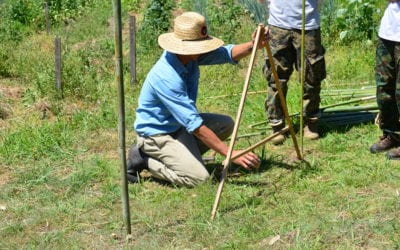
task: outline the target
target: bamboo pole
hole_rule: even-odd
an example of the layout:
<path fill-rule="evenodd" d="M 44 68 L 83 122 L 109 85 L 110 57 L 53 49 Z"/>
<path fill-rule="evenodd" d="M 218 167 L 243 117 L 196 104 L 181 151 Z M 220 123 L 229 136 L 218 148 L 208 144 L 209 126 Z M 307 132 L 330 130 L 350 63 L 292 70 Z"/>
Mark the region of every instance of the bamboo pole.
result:
<path fill-rule="evenodd" d="M 232 94 L 222 95 L 207 97 L 207 99 L 211 99 L 224 98 L 228 97 L 237 96 L 241 95 L 241 93 L 236 93 Z M 260 91 L 251 91 L 247 93 L 247 95 L 258 94 L 264 94 L 268 92 L 266 90 L 262 90 Z"/>
<path fill-rule="evenodd" d="M 372 95 L 374 96 L 368 96 L 357 99 L 346 101 L 338 103 L 325 106 L 320 109 L 323 110 L 330 108 L 344 105 L 349 104 L 361 102 L 369 100 L 372 100 L 376 98 L 376 95 Z"/>
<path fill-rule="evenodd" d="M 246 77 L 239 106 L 237 113 L 234 127 L 230 142 L 230 143 L 226 159 L 224 163 L 224 167 L 223 168 L 221 181 L 220 181 L 216 196 L 212 210 L 211 217 L 211 221 L 215 218 L 219 203 L 224 184 L 227 174 L 227 170 L 231 160 L 233 149 L 235 143 L 238 130 L 245 101 L 248 88 L 253 67 L 256 53 L 263 25 L 259 24 L 257 28 L 255 40 L 252 52 Z"/>
<path fill-rule="evenodd" d="M 333 112 L 336 110 L 328 110 L 334 107 L 341 106 L 348 104 L 357 103 L 361 102 L 375 99 L 377 97 L 374 95 L 369 95 L 371 96 L 366 96 L 361 98 L 350 100 L 338 103 L 327 105 L 320 108 L 321 113 L 322 112 Z M 355 109 L 361 111 L 363 111 L 365 107 L 367 110 L 374 109 L 372 105 L 372 107 L 368 106 L 358 106 L 358 108 L 356 107 L 350 107 L 346 109 L 336 109 L 340 111 L 345 111 L 348 109 L 349 111 L 353 111 Z M 249 128 L 255 128 L 259 126 L 263 125 L 267 123 L 266 121 L 262 121 L 254 124 L 249 125 Z M 289 115 L 290 117 L 294 117 L 299 115 L 301 113 L 297 112 L 296 113 L 290 114 Z"/>
<path fill-rule="evenodd" d="M 266 45 L 267 46 L 265 46 L 270 63 L 271 67 L 271 69 L 274 79 L 276 87 L 277 88 L 280 101 L 288 127 L 289 125 L 289 132 L 290 132 L 297 155 L 298 159 L 302 160 L 303 159 L 299 149 L 294 129 L 293 128 L 292 122 L 289 115 L 285 98 L 279 79 L 276 68 L 275 63 L 272 57 L 272 54 L 270 46 L 268 40 Z"/>
<path fill-rule="evenodd" d="M 300 73 L 301 90 L 300 107 L 300 130 L 301 148 L 301 152 L 303 153 L 304 146 L 303 139 L 303 131 L 304 119 L 303 115 L 304 103 L 303 97 L 304 95 L 304 91 L 305 71 L 305 18 L 305 3 L 306 5 L 305 0 L 303 0 L 302 3 L 302 20 L 301 41 L 301 52 Z"/>
<path fill-rule="evenodd" d="M 127 234 L 130 235 L 131 233 L 131 228 L 130 213 L 129 202 L 128 183 L 126 174 L 127 172 L 125 142 L 125 113 L 124 90 L 123 76 L 122 43 L 122 36 L 121 13 L 121 0 L 113 0 L 113 6 L 115 26 L 115 81 L 117 86 L 118 98 L 118 108 L 119 114 L 118 119 L 119 151 L 121 167 L 121 185 L 122 193 L 123 213 L 126 229 Z"/>
<path fill-rule="evenodd" d="M 362 106 L 346 107 L 338 108 L 330 110 L 328 109 L 324 112 L 347 112 L 362 111 L 366 111 L 379 109 L 377 105 L 369 105 L 367 106 Z"/>
<path fill-rule="evenodd" d="M 243 150 L 239 153 L 232 156 L 231 160 L 233 160 L 240 157 L 241 156 L 247 153 L 264 144 L 269 141 L 275 137 L 288 131 L 289 130 L 289 126 L 285 126 L 284 128 L 279 131 L 276 132 L 269 136 L 265 138 L 259 142 Z"/>

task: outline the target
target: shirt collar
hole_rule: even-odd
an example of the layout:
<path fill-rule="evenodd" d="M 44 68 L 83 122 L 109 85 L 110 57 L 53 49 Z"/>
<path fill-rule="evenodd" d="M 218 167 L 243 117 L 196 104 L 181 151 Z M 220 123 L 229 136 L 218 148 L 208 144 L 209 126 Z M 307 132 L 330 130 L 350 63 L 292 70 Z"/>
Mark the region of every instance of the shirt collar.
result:
<path fill-rule="evenodd" d="M 187 68 L 184 66 L 178 58 L 176 54 L 168 52 L 169 51 L 164 51 L 163 55 L 166 60 L 176 71 L 179 75 L 181 75 L 188 72 Z"/>

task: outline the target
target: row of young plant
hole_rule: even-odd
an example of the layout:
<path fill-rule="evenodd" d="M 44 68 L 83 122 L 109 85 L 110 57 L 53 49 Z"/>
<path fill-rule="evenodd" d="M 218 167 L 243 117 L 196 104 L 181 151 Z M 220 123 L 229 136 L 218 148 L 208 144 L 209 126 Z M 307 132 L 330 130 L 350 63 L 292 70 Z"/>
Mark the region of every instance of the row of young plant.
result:
<path fill-rule="evenodd" d="M 240 16 L 248 14 L 257 22 L 267 23 L 267 8 L 257 1 L 249 0 L 185 0 L 178 4 L 171 0 L 122 0 L 123 7 L 127 10 L 137 12 L 145 6 L 143 26 L 143 34 L 157 34 L 168 29 L 170 24 L 171 12 L 174 8 L 192 9 L 200 12 L 206 16 L 216 33 L 226 38 L 232 38 L 234 31 L 240 29 Z M 52 23 L 56 25 L 68 24 L 81 15 L 87 13 L 87 10 L 96 5 L 104 4 L 105 0 L 37 0 L 33 1 L 19 0 L 4 0 L 0 5 L 0 41 L 19 41 L 23 38 L 33 33 L 44 29 L 46 24 L 45 16 L 43 15 L 45 2 L 49 7 L 49 16 Z M 381 16 L 381 12 L 386 2 L 385 0 L 324 0 L 321 8 L 322 24 L 322 30 L 329 42 L 334 41 L 350 42 L 355 40 L 360 41 L 373 39 Z"/>
<path fill-rule="evenodd" d="M 109 10 L 102 13 L 111 17 L 112 1 L 106 0 L 47 0 L 52 28 L 60 35 L 64 42 L 63 80 L 65 84 L 65 94 L 79 98 L 95 101 L 100 94 L 98 82 L 110 77 L 110 70 L 114 62 L 109 60 L 114 51 L 113 36 L 106 36 L 95 43 L 86 42 L 91 39 L 83 34 L 80 41 L 68 41 L 66 29 L 95 18 L 91 10 L 101 7 Z M 229 42 L 239 42 L 241 30 L 245 20 L 253 19 L 255 23 L 261 22 L 266 23 L 267 9 L 264 5 L 252 0 L 185 0 L 178 2 L 171 0 L 122 0 L 123 13 L 132 12 L 140 13 L 142 17 L 138 23 L 138 34 L 137 45 L 138 57 L 144 57 L 158 49 L 156 42 L 157 36 L 169 29 L 174 11 L 178 9 L 193 10 L 200 12 L 206 17 L 209 23 L 210 33 L 215 34 Z M 0 77 L 15 77 L 34 84 L 39 95 L 48 95 L 53 92 L 54 81 L 53 54 L 52 50 L 44 51 L 39 59 L 30 48 L 33 42 L 26 39 L 39 32 L 44 32 L 46 23 L 43 11 L 43 0 L 28 1 L 24 0 L 4 0 L 0 5 L 0 42 L 2 46 L 0 53 Z M 325 0 L 321 10 L 322 22 L 322 32 L 327 46 L 345 44 L 356 42 L 374 41 L 382 9 L 387 0 Z M 83 43 L 77 48 L 67 43 Z M 51 42 L 47 42 L 48 47 L 52 47 Z"/>

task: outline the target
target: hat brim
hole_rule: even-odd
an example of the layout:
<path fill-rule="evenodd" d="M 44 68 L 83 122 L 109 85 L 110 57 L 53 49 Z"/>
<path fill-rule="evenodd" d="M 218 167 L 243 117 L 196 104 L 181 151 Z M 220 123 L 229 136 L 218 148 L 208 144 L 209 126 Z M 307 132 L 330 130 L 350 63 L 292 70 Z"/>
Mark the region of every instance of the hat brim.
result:
<path fill-rule="evenodd" d="M 166 33 L 158 36 L 158 43 L 160 47 L 168 51 L 176 54 L 185 55 L 190 55 L 201 54 L 209 52 L 221 47 L 224 43 L 223 41 L 217 38 L 210 36 L 204 39 L 191 41 L 178 39 L 173 33 Z"/>

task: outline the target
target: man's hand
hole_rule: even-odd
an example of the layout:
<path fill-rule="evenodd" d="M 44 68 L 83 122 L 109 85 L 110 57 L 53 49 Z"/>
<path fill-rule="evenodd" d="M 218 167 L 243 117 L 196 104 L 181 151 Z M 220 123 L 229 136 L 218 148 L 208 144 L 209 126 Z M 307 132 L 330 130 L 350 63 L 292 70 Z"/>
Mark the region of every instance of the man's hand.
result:
<path fill-rule="evenodd" d="M 258 168 L 260 164 L 260 160 L 258 156 L 252 152 L 249 152 L 233 160 L 234 163 L 239 165 L 248 170 L 256 168 Z M 238 154 L 242 152 L 239 150 L 234 150 L 232 153 L 232 158 L 233 158 Z"/>
<path fill-rule="evenodd" d="M 226 156 L 229 149 L 227 145 L 217 137 L 217 135 L 205 125 L 201 125 L 200 127 L 193 132 L 194 135 L 210 148 L 222 155 Z M 241 156 L 236 159 L 232 160 L 234 163 L 239 165 L 246 169 L 250 170 L 250 169 L 259 167 L 260 160 L 256 154 L 250 152 Z M 232 150 L 232 159 L 237 155 L 243 151 L 237 150 Z"/>
<path fill-rule="evenodd" d="M 258 43 L 257 49 L 261 49 L 264 48 L 269 38 L 269 31 L 267 27 L 262 26 L 260 34 L 260 37 Z M 257 28 L 252 34 L 252 39 L 253 45 L 254 45 L 256 37 L 257 32 Z"/>

